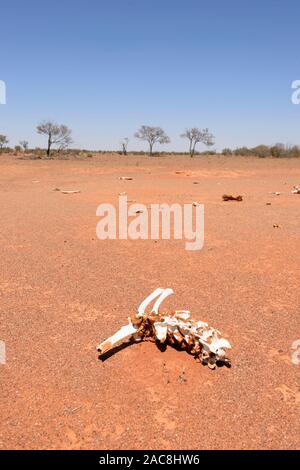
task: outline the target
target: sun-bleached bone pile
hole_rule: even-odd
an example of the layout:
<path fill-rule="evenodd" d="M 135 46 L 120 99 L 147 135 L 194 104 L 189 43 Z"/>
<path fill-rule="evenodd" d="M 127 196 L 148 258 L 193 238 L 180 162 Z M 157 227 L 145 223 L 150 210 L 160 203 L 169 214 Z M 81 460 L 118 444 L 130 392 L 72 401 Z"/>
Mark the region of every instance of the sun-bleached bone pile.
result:
<path fill-rule="evenodd" d="M 226 355 L 226 350 L 231 348 L 229 341 L 220 337 L 221 333 L 217 330 L 208 326 L 208 324 L 201 321 L 193 320 L 189 311 L 185 310 L 178 310 L 172 313 L 160 313 L 159 309 L 163 301 L 174 292 L 172 289 L 164 289 L 158 288 L 143 301 L 139 307 L 137 313 L 128 318 L 128 325 L 124 326 L 112 336 L 98 346 L 97 350 L 102 354 L 112 349 L 120 342 L 129 339 L 140 341 L 146 339 L 152 339 L 164 343 L 176 346 L 181 349 L 186 350 L 202 363 L 208 364 L 210 368 L 215 368 L 218 361 L 231 365 Z M 145 309 L 156 299 L 151 311 L 147 313 Z"/>

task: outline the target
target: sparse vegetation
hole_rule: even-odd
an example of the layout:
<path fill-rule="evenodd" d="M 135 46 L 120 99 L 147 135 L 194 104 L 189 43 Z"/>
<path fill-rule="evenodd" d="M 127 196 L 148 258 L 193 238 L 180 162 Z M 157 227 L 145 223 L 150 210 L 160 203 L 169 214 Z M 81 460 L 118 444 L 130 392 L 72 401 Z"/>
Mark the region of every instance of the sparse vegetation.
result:
<path fill-rule="evenodd" d="M 149 155 L 152 156 L 153 152 L 153 147 L 155 143 L 164 144 L 170 143 L 170 139 L 161 127 L 154 127 L 142 125 L 140 128 L 135 134 L 135 137 L 141 140 L 147 141 L 149 145 Z"/>
<path fill-rule="evenodd" d="M 209 131 L 207 128 L 203 129 L 195 128 L 188 128 L 180 137 L 188 139 L 189 143 L 189 153 L 191 157 L 194 157 L 195 153 L 196 146 L 198 143 L 202 143 L 208 147 L 214 145 L 214 137 Z"/>
<path fill-rule="evenodd" d="M 7 145 L 9 141 L 6 135 L 4 135 L 0 134 L 0 150 L 1 150 Z"/>
<path fill-rule="evenodd" d="M 224 148 L 222 152 L 223 155 L 232 155 L 233 152 L 232 151 L 230 148 Z"/>
<path fill-rule="evenodd" d="M 29 144 L 27 140 L 21 140 L 19 143 L 23 149 L 25 153 L 26 151 L 27 153 L 28 149 Z"/>
<path fill-rule="evenodd" d="M 8 153 L 21 152 L 28 153 L 39 158 L 48 157 L 53 154 L 65 159 L 71 157 L 85 157 L 92 158 L 95 154 L 117 153 L 123 155 L 128 155 L 128 150 L 129 138 L 125 138 L 120 141 L 121 150 L 102 150 L 92 151 L 88 149 L 82 149 L 68 148 L 72 141 L 71 133 L 71 129 L 64 125 L 59 125 L 51 121 L 44 121 L 37 126 L 37 133 L 47 136 L 47 149 L 37 147 L 29 149 L 29 145 L 27 140 L 20 140 L 19 144 L 12 148 L 8 147 L 9 140 L 6 135 L 0 134 L 0 151 Z M 214 137 L 207 128 L 203 129 L 195 128 L 188 128 L 181 136 L 189 141 L 189 148 L 187 152 L 171 151 L 156 151 L 155 155 L 188 155 L 192 157 L 196 155 L 213 155 L 236 156 L 267 158 L 300 158 L 300 146 L 280 143 L 270 146 L 262 144 L 252 147 L 243 146 L 233 149 L 226 147 L 219 153 L 213 149 L 200 152 L 196 150 L 197 144 L 202 143 L 208 147 L 214 145 Z M 153 148 L 156 143 L 170 143 L 170 138 L 161 127 L 141 126 L 134 136 L 139 139 L 148 142 L 149 146 L 148 155 L 153 156 Z M 148 152 L 140 150 L 138 151 L 131 150 L 130 155 L 146 155 Z"/>
<path fill-rule="evenodd" d="M 241 147 L 239 147 L 234 150 L 233 153 L 235 155 L 245 156 L 249 156 L 253 155 L 253 153 L 250 149 L 245 146 Z"/>
<path fill-rule="evenodd" d="M 48 139 L 47 154 L 48 159 L 51 153 L 51 149 L 53 145 L 56 145 L 59 151 L 66 149 L 72 142 L 71 133 L 73 132 L 65 125 L 58 125 L 57 123 L 50 121 L 44 121 L 37 126 L 37 130 L 38 134 L 46 135 Z"/>
<path fill-rule="evenodd" d="M 271 157 L 276 158 L 300 158 L 300 146 L 291 146 L 278 143 L 273 146 L 261 145 L 251 148 L 245 147 L 239 147 L 233 150 L 229 148 L 223 149 L 222 154 L 224 155 L 249 156 L 263 158 Z"/>
<path fill-rule="evenodd" d="M 126 156 L 127 155 L 127 151 L 129 142 L 129 138 L 125 137 L 127 138 L 124 138 L 121 142 L 122 150 L 122 154 Z"/>
<path fill-rule="evenodd" d="M 261 158 L 265 158 L 269 156 L 270 156 L 270 149 L 268 146 L 264 145 L 258 145 L 252 149 L 254 155 L 255 155 Z"/>

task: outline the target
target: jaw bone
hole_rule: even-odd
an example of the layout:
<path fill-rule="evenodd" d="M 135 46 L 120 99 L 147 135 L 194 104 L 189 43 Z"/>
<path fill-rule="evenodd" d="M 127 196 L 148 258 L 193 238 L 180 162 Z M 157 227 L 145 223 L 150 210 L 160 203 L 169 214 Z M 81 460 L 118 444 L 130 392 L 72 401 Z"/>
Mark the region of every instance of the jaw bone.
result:
<path fill-rule="evenodd" d="M 112 336 L 98 346 L 97 350 L 102 354 L 112 349 L 119 343 L 128 339 L 132 338 L 137 341 L 147 338 L 151 338 L 161 343 L 176 344 L 194 355 L 200 362 L 207 363 L 213 369 L 217 361 L 221 361 L 230 364 L 229 360 L 226 357 L 226 350 L 231 348 L 229 341 L 219 336 L 220 332 L 208 326 L 208 324 L 201 321 L 196 321 L 192 319 L 189 311 L 185 310 L 178 310 L 170 314 L 166 313 L 160 314 L 159 310 L 162 303 L 165 299 L 174 293 L 172 289 L 166 289 L 158 288 L 145 299 L 139 307 L 136 314 L 131 316 L 128 320 L 128 325 L 124 326 Z M 150 314 L 146 312 L 147 307 L 156 299 Z"/>

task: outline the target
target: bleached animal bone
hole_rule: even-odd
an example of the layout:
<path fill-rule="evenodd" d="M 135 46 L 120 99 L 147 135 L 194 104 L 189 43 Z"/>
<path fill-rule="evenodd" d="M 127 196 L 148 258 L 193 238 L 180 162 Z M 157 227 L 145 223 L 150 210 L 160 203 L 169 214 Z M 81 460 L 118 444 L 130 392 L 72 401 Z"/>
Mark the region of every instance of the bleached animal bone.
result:
<path fill-rule="evenodd" d="M 298 186 L 294 186 L 292 192 L 294 194 L 300 194 L 300 187 Z"/>
<path fill-rule="evenodd" d="M 240 202 L 243 201 L 243 196 L 239 195 L 235 197 L 236 196 L 228 195 L 224 194 L 223 197 L 223 201 L 236 201 Z"/>
<path fill-rule="evenodd" d="M 128 325 L 124 326 L 112 336 L 98 346 L 97 350 L 102 354 L 112 349 L 119 343 L 128 339 L 133 339 L 137 341 L 152 339 L 159 342 L 177 346 L 195 356 L 196 359 L 203 363 L 207 363 L 210 368 L 215 368 L 217 360 L 230 364 L 225 351 L 231 348 L 229 341 L 219 336 L 221 333 L 213 328 L 209 327 L 207 323 L 200 321 L 193 320 L 189 311 L 185 310 L 177 310 L 172 313 L 160 313 L 159 309 L 163 301 L 168 297 L 174 293 L 172 289 L 166 289 L 158 288 L 145 299 L 138 308 L 137 313 L 128 318 Z M 154 305 L 150 313 L 146 312 L 147 307 L 154 301 Z"/>

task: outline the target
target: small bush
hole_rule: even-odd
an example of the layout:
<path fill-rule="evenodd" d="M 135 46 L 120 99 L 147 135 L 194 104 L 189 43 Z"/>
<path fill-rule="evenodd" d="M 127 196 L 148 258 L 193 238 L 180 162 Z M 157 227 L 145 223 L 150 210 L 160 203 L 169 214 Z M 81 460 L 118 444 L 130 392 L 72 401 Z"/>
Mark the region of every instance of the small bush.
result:
<path fill-rule="evenodd" d="M 260 158 L 265 158 L 271 155 L 271 152 L 269 147 L 265 145 L 259 145 L 251 149 L 252 153 Z"/>
<path fill-rule="evenodd" d="M 233 153 L 231 149 L 229 148 L 224 148 L 222 151 L 222 155 L 232 155 Z"/>
<path fill-rule="evenodd" d="M 270 148 L 270 150 L 272 157 L 277 158 L 279 158 L 283 156 L 284 152 L 279 146 L 275 145 Z"/>
<path fill-rule="evenodd" d="M 297 146 L 291 146 L 293 147 L 289 148 L 287 153 L 288 157 L 295 158 L 299 158 L 300 156 L 300 148 Z"/>
<path fill-rule="evenodd" d="M 247 147 L 241 147 L 234 150 L 234 155 L 243 156 L 249 156 L 253 155 L 252 150 Z"/>

